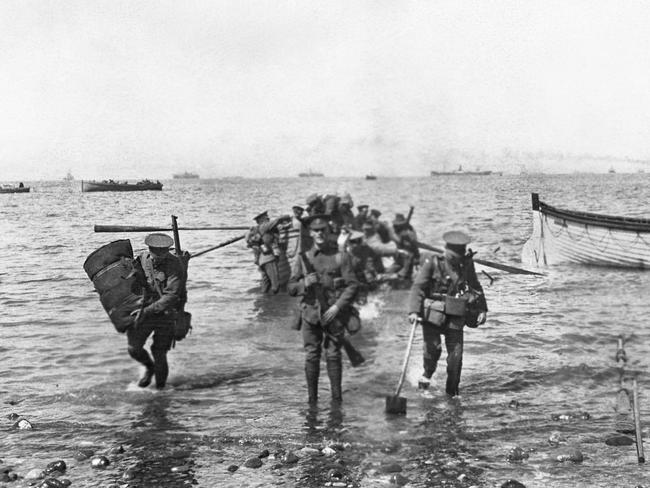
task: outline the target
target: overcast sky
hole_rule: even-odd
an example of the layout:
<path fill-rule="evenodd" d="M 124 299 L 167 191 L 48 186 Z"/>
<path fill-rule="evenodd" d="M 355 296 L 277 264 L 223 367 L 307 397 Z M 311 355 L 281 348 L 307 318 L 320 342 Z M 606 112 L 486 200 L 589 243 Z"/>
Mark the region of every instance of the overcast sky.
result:
<path fill-rule="evenodd" d="M 192 170 L 203 176 L 290 176 L 310 168 L 332 175 L 394 174 L 415 176 L 460 160 L 487 167 L 512 169 L 531 162 L 532 153 L 615 156 L 618 170 L 631 166 L 624 159 L 650 159 L 650 10 L 646 2 L 583 1 L 329 1 L 137 1 L 3 0 L 0 4 L 0 180 L 60 178 L 70 169 L 76 178 L 169 178 L 173 172 Z"/>

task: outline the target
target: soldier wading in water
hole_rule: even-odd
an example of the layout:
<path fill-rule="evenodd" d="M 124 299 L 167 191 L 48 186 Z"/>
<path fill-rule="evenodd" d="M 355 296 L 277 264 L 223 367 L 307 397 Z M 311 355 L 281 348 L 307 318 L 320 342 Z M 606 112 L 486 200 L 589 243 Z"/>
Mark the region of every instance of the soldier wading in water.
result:
<path fill-rule="evenodd" d="M 421 267 L 410 291 L 408 307 L 410 321 L 421 321 L 424 344 L 423 361 L 424 371 L 418 385 L 419 389 L 427 389 L 442 352 L 441 338 L 444 334 L 447 353 L 447 370 L 446 393 L 452 397 L 458 395 L 462 367 L 463 345 L 463 326 L 476 327 L 484 323 L 487 317 L 487 306 L 481 285 L 476 275 L 471 251 L 467 252 L 466 246 L 471 240 L 465 233 L 458 231 L 451 231 L 444 234 L 445 247 L 444 256 L 428 256 Z"/>
<path fill-rule="evenodd" d="M 347 319 L 357 291 L 358 286 L 348 253 L 338 253 L 337 245 L 330 239 L 329 215 L 314 215 L 305 220 L 314 243 L 312 248 L 300 254 L 294 263 L 288 286 L 289 295 L 302 297 L 300 304 L 300 316 L 304 347 L 306 353 L 305 370 L 310 405 L 317 402 L 321 354 L 323 348 L 325 349 L 327 369 L 330 382 L 332 401 L 339 403 L 342 399 L 342 364 L 341 341 Z"/>
<path fill-rule="evenodd" d="M 146 371 L 137 386 L 147 387 L 155 375 L 157 389 L 165 386 L 168 375 L 167 354 L 174 342 L 174 325 L 178 312 L 187 300 L 186 286 L 187 274 L 185 268 L 179 259 L 170 253 L 169 249 L 174 243 L 172 238 L 164 234 L 155 233 L 147 236 L 144 243 L 150 248 L 139 257 L 146 281 L 142 307 L 132 313 L 135 317 L 134 324 L 127 329 L 128 351 L 131 357 L 146 366 Z M 153 341 L 151 348 L 153 360 L 144 348 L 147 339 L 153 332 Z"/>

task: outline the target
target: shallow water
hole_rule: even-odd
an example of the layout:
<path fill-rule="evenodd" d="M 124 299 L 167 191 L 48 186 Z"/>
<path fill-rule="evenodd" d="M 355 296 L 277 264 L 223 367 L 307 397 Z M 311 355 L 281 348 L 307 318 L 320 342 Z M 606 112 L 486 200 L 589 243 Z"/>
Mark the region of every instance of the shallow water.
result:
<path fill-rule="evenodd" d="M 505 479 L 516 478 L 527 486 L 632 486 L 647 483 L 647 467 L 637 465 L 635 446 L 609 447 L 603 441 L 614 429 L 614 411 L 619 375 L 614 358 L 617 336 L 625 335 L 629 369 L 638 371 L 642 420 L 648 418 L 646 372 L 650 355 L 646 317 L 650 272 L 565 266 L 548 269 L 543 277 L 518 276 L 482 267 L 495 281 L 480 273 L 490 309 L 487 325 L 467 330 L 461 399 L 449 402 L 439 388 L 426 397 L 414 390 L 421 363 L 421 338 L 417 338 L 403 395 L 408 398 L 408 416 L 391 419 L 384 414 L 384 400 L 395 388 L 409 329 L 405 316 L 406 290 L 380 291 L 364 311 L 364 329 L 353 341 L 368 359 L 364 366 L 344 372 L 344 403 L 341 411 L 330 408 L 327 377 L 322 375 L 319 411 L 307 411 L 301 339 L 286 323 L 295 299 L 284 295 L 263 297 L 257 290 L 257 272 L 242 241 L 190 261 L 188 309 L 193 313 L 194 331 L 170 353 L 170 388 L 160 393 L 135 387 L 140 369 L 127 355 L 125 338 L 114 331 L 81 265 L 89 253 L 113 239 L 130 238 L 135 248 L 143 248 L 144 234 L 94 234 L 93 224 L 169 225 L 171 213 L 178 216 L 180 226 L 247 226 L 262 208 L 277 216 L 315 191 L 350 191 L 355 201 L 381 209 L 387 220 L 415 205 L 412 221 L 421 241 L 439 246 L 442 233 L 458 225 L 475 237 L 471 247 L 484 259 L 518 265 L 522 246 L 531 231 L 530 192 L 537 191 L 543 201 L 559 207 L 630 216 L 650 216 L 648 175 L 538 175 L 401 179 L 244 179 L 168 181 L 163 192 L 81 194 L 78 182 L 29 182 L 33 193 L 1 195 L 0 352 L 1 459 L 21 474 L 60 458 L 70 464 L 67 476 L 77 486 L 104 486 L 130 467 L 141 486 L 266 486 L 284 481 L 285 486 L 305 486 L 310 467 L 302 462 L 281 478 L 269 469 L 226 471 L 228 464 L 242 464 L 244 455 L 255 455 L 263 446 L 289 448 L 336 439 L 350 442 L 350 461 L 364 467 L 391 460 L 407 465 L 425 456 L 435 442 L 461 452 L 477 470 L 480 486 L 499 486 Z M 73 459 L 73 452 L 86 445 L 99 453 L 121 443 L 127 450 L 109 469 L 99 472 Z M 197 252 L 239 234 L 235 231 L 180 232 L 183 248 Z M 564 448 L 576 446 L 586 456 L 582 464 L 558 463 L 555 458 Z M 26 416 L 36 427 L 30 431 L 12 430 L 7 415 L 13 412 Z M 425 468 L 409 470 L 413 486 L 434 486 Z M 387 477 L 367 475 L 354 480 L 355 487 L 385 485 Z M 505 456 L 514 445 L 529 451 L 527 461 L 509 463 Z M 590 419 L 553 420 L 551 414 L 589 412 Z M 565 435 L 567 443 L 555 448 L 546 441 L 553 430 Z M 444 384 L 444 354 L 434 380 Z M 170 466 L 191 466 L 187 473 L 170 472 Z"/>

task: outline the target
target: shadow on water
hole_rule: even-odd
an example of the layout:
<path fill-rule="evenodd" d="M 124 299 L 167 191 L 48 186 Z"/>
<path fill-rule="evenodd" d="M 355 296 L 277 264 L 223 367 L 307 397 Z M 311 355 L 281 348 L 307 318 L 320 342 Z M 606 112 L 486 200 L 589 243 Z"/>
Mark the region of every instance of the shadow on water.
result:
<path fill-rule="evenodd" d="M 130 486 L 151 486 L 180 487 L 198 483 L 194 475 L 195 461 L 193 454 L 197 440 L 192 436 L 187 434 L 182 427 L 169 412 L 172 402 L 170 397 L 164 394 L 156 394 L 144 402 L 140 414 L 133 420 L 130 431 L 118 440 L 129 446 L 128 450 L 123 460 L 127 466 L 121 479 L 128 480 Z"/>

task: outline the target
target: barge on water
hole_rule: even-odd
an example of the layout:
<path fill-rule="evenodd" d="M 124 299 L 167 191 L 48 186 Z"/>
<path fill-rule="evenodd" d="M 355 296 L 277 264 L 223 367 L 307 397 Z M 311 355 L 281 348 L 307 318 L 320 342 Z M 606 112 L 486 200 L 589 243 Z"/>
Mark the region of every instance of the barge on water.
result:
<path fill-rule="evenodd" d="M 82 192 L 94 192 L 117 191 L 161 191 L 163 186 L 159 181 L 154 182 L 150 180 L 146 179 L 136 183 L 120 182 L 109 180 L 105 180 L 100 182 L 96 181 L 82 181 Z"/>

